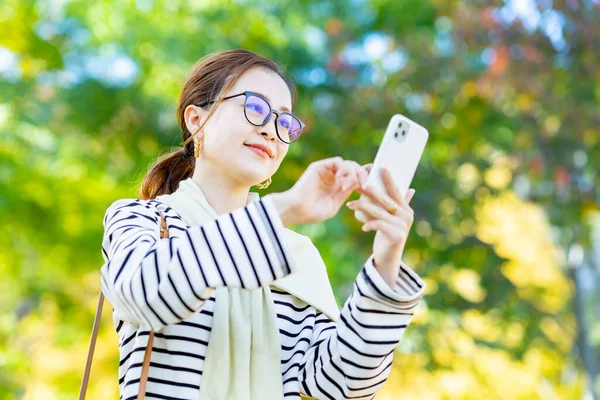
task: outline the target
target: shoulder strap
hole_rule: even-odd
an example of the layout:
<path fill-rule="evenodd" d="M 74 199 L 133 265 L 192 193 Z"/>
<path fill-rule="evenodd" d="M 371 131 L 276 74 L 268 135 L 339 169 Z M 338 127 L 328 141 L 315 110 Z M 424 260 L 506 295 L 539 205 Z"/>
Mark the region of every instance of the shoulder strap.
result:
<path fill-rule="evenodd" d="M 104 296 L 102 292 L 100 292 L 98 303 L 94 320 L 91 338 L 83 376 L 78 399 L 81 400 L 85 400 L 91 369 L 99 328 L 104 302 Z M 148 343 L 146 347 L 143 361 L 137 400 L 142 400 L 145 396 L 146 386 L 148 378 L 148 372 L 150 364 L 154 335 L 154 331 L 150 331 Z M 165 218 L 161 212 L 160 214 L 161 218 L 160 235 L 161 239 L 165 238 L 169 238 L 169 233 Z"/>
<path fill-rule="evenodd" d="M 154 331 L 150 331 L 149 336 L 148 342 L 145 350 L 143 363 L 142 366 L 142 370 L 140 380 L 138 393 L 137 400 L 143 400 L 145 396 L 146 390 L 146 386 L 148 378 L 148 372 L 150 364 L 150 361 L 152 350 L 154 335 Z"/>
<path fill-rule="evenodd" d="M 97 308 L 94 321 L 93 326 L 92 334 L 85 366 L 84 373 L 81 385 L 78 400 L 84 400 L 86 395 L 89 378 L 91 370 L 92 361 L 96 343 L 98 332 L 100 320 L 102 312 L 104 300 L 104 296 L 102 292 L 100 292 Z"/>

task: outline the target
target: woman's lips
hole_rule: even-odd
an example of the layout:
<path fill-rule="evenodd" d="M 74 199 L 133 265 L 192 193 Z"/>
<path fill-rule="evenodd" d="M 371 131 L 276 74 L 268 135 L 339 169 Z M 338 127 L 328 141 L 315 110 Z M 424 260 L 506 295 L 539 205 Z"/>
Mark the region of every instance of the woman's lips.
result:
<path fill-rule="evenodd" d="M 270 157 L 268 153 L 262 150 L 255 147 L 245 145 L 249 148 L 249 149 L 260 156 L 265 158 L 270 159 Z"/>

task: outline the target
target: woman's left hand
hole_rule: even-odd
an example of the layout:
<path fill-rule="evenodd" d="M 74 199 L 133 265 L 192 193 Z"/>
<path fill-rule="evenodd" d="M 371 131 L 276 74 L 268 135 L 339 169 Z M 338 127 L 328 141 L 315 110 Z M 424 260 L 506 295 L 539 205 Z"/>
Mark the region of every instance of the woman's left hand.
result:
<path fill-rule="evenodd" d="M 371 202 L 356 200 L 346 203 L 350 209 L 362 211 L 368 219 L 361 229 L 366 232 L 376 230 L 373 246 L 374 262 L 376 268 L 390 287 L 394 287 L 398 276 L 403 253 L 410 229 L 414 221 L 414 212 L 409 204 L 416 190 L 410 189 L 404 197 L 400 192 L 389 171 L 383 167 L 381 171 L 387 194 L 373 187 L 358 187 L 357 191 L 369 198 Z M 397 202 L 398 206 L 394 214 L 390 213 Z"/>

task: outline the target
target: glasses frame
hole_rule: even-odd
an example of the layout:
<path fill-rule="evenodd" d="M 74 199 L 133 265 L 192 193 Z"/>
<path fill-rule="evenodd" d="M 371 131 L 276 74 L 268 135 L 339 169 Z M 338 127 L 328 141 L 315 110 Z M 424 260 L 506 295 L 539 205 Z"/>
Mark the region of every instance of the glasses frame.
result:
<path fill-rule="evenodd" d="M 280 140 L 285 143 L 288 144 L 294 143 L 296 141 L 302 136 L 303 130 L 306 125 L 297 117 L 293 114 L 289 112 L 281 112 L 274 110 L 268 100 L 263 96 L 257 93 L 249 91 L 244 91 L 244 92 L 237 94 L 224 97 L 223 101 L 245 95 L 244 106 L 244 115 L 246 119 L 251 125 L 256 126 L 264 126 L 269 123 L 274 113 L 276 115 L 275 122 L 274 120 L 277 135 Z M 248 117 L 246 110 L 246 104 L 249 96 L 255 96 L 263 100 L 269 107 L 270 111 L 269 116 L 264 123 L 260 124 L 256 124 L 251 121 Z M 282 115 L 288 115 L 297 120 L 300 124 L 300 132 L 296 139 L 290 142 L 285 140 L 280 136 L 277 123 L 278 119 Z M 216 100 L 212 100 L 204 103 L 198 106 L 202 107 L 216 102 Z"/>

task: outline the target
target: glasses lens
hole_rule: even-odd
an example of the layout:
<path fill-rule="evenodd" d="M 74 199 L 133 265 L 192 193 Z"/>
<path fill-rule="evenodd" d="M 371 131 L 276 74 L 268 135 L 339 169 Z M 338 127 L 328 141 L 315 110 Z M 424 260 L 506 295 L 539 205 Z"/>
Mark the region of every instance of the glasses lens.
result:
<path fill-rule="evenodd" d="M 268 103 L 264 100 L 256 96 L 249 95 L 246 100 L 245 107 L 246 116 L 251 123 L 257 125 L 263 125 L 269 118 L 271 114 L 271 109 Z"/>
<path fill-rule="evenodd" d="M 285 140 L 289 143 L 293 142 L 300 136 L 302 129 L 301 123 L 296 117 L 291 114 L 287 113 L 282 113 L 278 119 L 278 131 L 281 136 Z"/>

